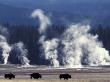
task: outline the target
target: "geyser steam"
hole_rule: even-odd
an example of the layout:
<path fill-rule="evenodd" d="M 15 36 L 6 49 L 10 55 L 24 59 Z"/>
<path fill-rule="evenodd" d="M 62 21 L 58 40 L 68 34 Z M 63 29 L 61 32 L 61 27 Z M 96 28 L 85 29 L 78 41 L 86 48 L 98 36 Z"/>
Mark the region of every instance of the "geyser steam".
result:
<path fill-rule="evenodd" d="M 61 66 L 58 64 L 64 65 L 62 66 L 73 67 L 79 66 L 77 67 L 84 65 L 90 65 L 88 66 L 96 65 L 96 66 L 100 65 L 104 65 L 109 64 L 110 66 L 110 58 L 109 53 L 104 47 L 103 49 L 103 44 L 98 39 L 98 35 L 95 35 L 95 36 L 89 33 L 90 27 L 90 25 L 75 24 L 70 26 L 64 33 L 57 38 L 57 35 L 56 38 L 48 39 L 47 38 L 47 29 L 51 23 L 48 17 L 44 15 L 44 12 L 42 10 L 38 9 L 34 11 L 33 10 L 32 17 L 38 17 L 40 21 L 40 23 L 39 32 L 41 36 L 40 35 L 39 43 L 41 44 L 41 48 L 40 48 L 42 52 L 46 59 L 50 60 L 51 67 L 52 66 L 57 67 Z M 64 46 L 61 46 L 62 45 Z"/>
<path fill-rule="evenodd" d="M 51 24 L 51 23 L 50 19 L 46 16 L 45 16 L 43 11 L 39 9 L 35 9 L 37 10 L 34 10 L 31 16 L 35 18 L 36 17 L 38 17 L 40 22 L 39 32 L 41 36 L 39 40 L 39 42 L 42 46 L 41 49 L 42 53 L 48 61 L 49 59 L 50 61 L 51 66 L 58 67 L 59 67 L 59 61 L 57 59 L 57 49 L 56 51 L 58 44 L 57 46 L 58 42 L 57 39 L 50 40 L 46 40 L 47 35 L 46 37 L 47 32 L 46 32 L 48 28 Z"/>
<path fill-rule="evenodd" d="M 28 53 L 27 55 L 28 52 L 26 48 L 25 50 L 24 44 L 21 42 L 15 44 L 13 45 L 12 43 L 12 46 L 9 45 L 7 41 L 7 36 L 9 36 L 9 34 L 6 28 L 1 26 L 0 27 L 0 45 L 2 60 L 0 60 L 4 63 L 2 64 L 7 64 L 8 63 L 8 59 L 10 55 L 11 50 L 16 50 L 17 56 L 20 61 L 21 59 L 21 63 L 24 65 L 29 65 L 29 61 L 30 62 L 27 57 Z"/>
<path fill-rule="evenodd" d="M 57 67 L 59 67 L 58 54 L 58 53 L 57 49 L 59 44 L 59 40 L 57 39 L 54 39 L 46 41 L 43 43 L 43 46 L 45 54 L 46 59 L 49 59 L 52 66 Z"/>
<path fill-rule="evenodd" d="M 14 44 L 12 48 L 12 49 L 16 51 L 18 59 L 20 60 L 22 65 L 27 66 L 29 66 L 30 61 L 29 61 L 27 57 L 28 55 L 28 50 L 24 48 L 26 47 L 24 46 L 23 42 L 19 42 L 19 43 Z"/>
<path fill-rule="evenodd" d="M 7 64 L 8 63 L 8 59 L 10 51 L 11 51 L 11 47 L 9 45 L 5 36 L 5 34 L 6 36 L 8 32 L 6 28 L 0 26 L 0 47 L 2 50 L 2 59 L 4 64 Z"/>
<path fill-rule="evenodd" d="M 102 43 L 96 38 L 98 38 L 97 34 L 96 36 L 93 36 L 93 35 L 89 33 L 90 27 L 89 25 L 85 25 L 78 24 L 74 25 L 71 25 L 70 28 L 69 27 L 63 35 L 61 39 L 62 43 L 64 46 L 64 48 L 62 50 L 63 63 L 66 67 L 67 66 L 73 67 L 78 65 L 79 66 L 80 66 L 83 64 L 92 66 L 90 65 L 104 65 L 109 63 L 110 65 L 110 59 L 109 52 L 104 48 L 103 47 Z"/>
<path fill-rule="evenodd" d="M 52 24 L 51 23 L 50 19 L 46 16 L 45 16 L 43 11 L 41 9 L 37 9 L 35 10 L 34 10 L 31 16 L 34 18 L 38 17 L 40 21 L 40 25 L 39 32 L 41 34 L 45 33 L 48 27 L 48 25 Z"/>

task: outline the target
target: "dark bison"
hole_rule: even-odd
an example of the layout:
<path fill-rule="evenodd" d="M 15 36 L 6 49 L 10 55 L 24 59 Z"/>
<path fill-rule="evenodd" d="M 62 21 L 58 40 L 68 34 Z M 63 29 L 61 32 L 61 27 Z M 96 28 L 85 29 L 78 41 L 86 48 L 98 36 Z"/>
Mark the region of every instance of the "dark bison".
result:
<path fill-rule="evenodd" d="M 5 74 L 4 78 L 6 79 L 10 79 L 15 78 L 15 75 L 11 73 L 7 74 Z"/>
<path fill-rule="evenodd" d="M 42 78 L 41 74 L 37 73 L 33 73 L 29 75 L 31 76 L 31 80 L 32 78 L 35 79 Z"/>
<path fill-rule="evenodd" d="M 59 77 L 61 80 L 63 77 L 64 81 L 66 79 L 67 80 L 72 78 L 71 75 L 67 74 L 60 74 Z"/>

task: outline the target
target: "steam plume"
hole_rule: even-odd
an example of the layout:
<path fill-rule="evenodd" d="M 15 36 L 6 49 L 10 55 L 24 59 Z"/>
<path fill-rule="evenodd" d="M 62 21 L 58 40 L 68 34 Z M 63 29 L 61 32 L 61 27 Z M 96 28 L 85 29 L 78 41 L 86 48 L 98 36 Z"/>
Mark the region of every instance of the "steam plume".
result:
<path fill-rule="evenodd" d="M 29 66 L 30 61 L 29 61 L 27 57 L 28 53 L 28 52 L 27 48 L 26 50 L 24 45 L 23 42 L 19 42 L 19 43 L 14 44 L 12 48 L 17 52 L 17 56 L 20 61 L 21 61 L 22 65 L 27 66 Z"/>
<path fill-rule="evenodd" d="M 57 39 L 53 39 L 51 40 L 45 41 L 43 44 L 43 46 L 45 54 L 45 58 L 49 60 L 50 60 L 52 66 L 57 67 L 59 67 L 58 54 L 58 53 L 57 49 L 59 44 L 59 40 Z"/>
<path fill-rule="evenodd" d="M 58 44 L 58 40 L 56 39 L 50 40 L 46 40 L 46 36 L 47 38 L 46 33 L 47 29 L 51 24 L 51 23 L 50 19 L 46 16 L 45 16 L 43 11 L 39 9 L 37 9 L 33 11 L 32 16 L 32 17 L 36 18 L 34 17 L 38 17 L 40 22 L 39 32 L 41 35 L 40 39 L 39 40 L 40 44 L 42 45 L 41 49 L 42 53 L 48 61 L 49 60 L 50 60 L 51 66 L 58 67 L 59 67 L 59 61 L 57 59 L 57 49 L 56 51 Z"/>
<path fill-rule="evenodd" d="M 97 39 L 98 37 L 98 35 L 94 36 L 93 35 L 89 33 L 90 27 L 89 25 L 83 25 L 77 24 L 75 25 L 71 25 L 69 29 L 68 28 L 64 34 L 63 33 L 62 43 L 64 46 L 63 50 L 62 48 L 63 52 L 62 50 L 63 54 L 62 53 L 63 57 L 63 62 L 65 66 L 73 67 L 79 65 L 77 66 L 81 66 L 83 64 L 92 66 L 90 65 L 104 65 L 109 63 L 110 65 L 110 59 L 109 52 L 104 48 L 103 47 L 102 43 Z"/>
<path fill-rule="evenodd" d="M 47 28 L 49 27 L 47 26 L 51 24 L 51 23 L 50 19 L 46 16 L 45 17 L 44 13 L 41 9 L 38 9 L 34 10 L 31 16 L 34 18 L 38 17 L 40 21 L 40 25 L 39 32 L 41 34 L 45 33 Z"/>
<path fill-rule="evenodd" d="M 8 33 L 7 29 L 4 27 L 0 26 L 0 47 L 2 50 L 2 59 L 4 64 L 7 64 L 8 62 L 9 52 L 10 54 L 11 48 L 7 41 L 6 37 L 5 37 Z"/>
<path fill-rule="evenodd" d="M 68 67 L 74 67 L 79 66 L 77 67 L 84 65 L 90 65 L 88 66 L 96 65 L 96 66 L 100 65 L 104 65 L 109 64 L 110 66 L 110 58 L 109 53 L 104 47 L 103 49 L 103 44 L 98 39 L 98 35 L 95 35 L 95 36 L 89 33 L 90 27 L 90 25 L 75 24 L 70 26 L 61 36 L 60 34 L 60 38 L 53 38 L 49 40 L 48 38 L 47 40 L 47 30 L 49 26 L 51 23 L 48 17 L 44 15 L 44 12 L 42 10 L 38 9 L 34 11 L 33 10 L 32 17 L 38 17 L 40 21 L 40 23 L 39 32 L 41 36 L 40 37 L 39 42 L 41 45 L 41 50 L 46 59 L 51 61 L 50 62 L 51 66 L 57 67 L 61 66 L 58 64 L 61 64 Z M 59 46 L 64 45 L 61 47 Z"/>

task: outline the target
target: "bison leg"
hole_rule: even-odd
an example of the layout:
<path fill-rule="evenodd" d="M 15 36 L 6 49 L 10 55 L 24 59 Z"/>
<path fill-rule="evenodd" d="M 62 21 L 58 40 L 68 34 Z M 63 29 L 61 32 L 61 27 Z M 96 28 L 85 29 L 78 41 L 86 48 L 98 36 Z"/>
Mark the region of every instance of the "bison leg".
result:
<path fill-rule="evenodd" d="M 60 81 L 62 79 L 60 76 Z"/>
<path fill-rule="evenodd" d="M 33 77 L 35 79 L 39 79 L 37 77 Z"/>
<path fill-rule="evenodd" d="M 42 77 L 43 76 L 38 77 L 41 79 Z"/>
<path fill-rule="evenodd" d="M 9 79 L 12 79 L 10 76 Z"/>
<path fill-rule="evenodd" d="M 68 80 L 68 78 L 64 78 L 64 80 Z"/>
<path fill-rule="evenodd" d="M 65 79 L 68 80 L 68 78 Z"/>
<path fill-rule="evenodd" d="M 30 79 L 34 78 L 32 77 L 31 75 Z"/>

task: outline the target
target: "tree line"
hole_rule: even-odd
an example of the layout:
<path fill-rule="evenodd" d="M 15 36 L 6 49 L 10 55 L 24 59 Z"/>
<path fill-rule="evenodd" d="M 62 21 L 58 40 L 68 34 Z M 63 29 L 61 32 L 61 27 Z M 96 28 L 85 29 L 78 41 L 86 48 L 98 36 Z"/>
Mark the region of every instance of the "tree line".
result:
<path fill-rule="evenodd" d="M 28 50 L 28 55 L 29 53 L 28 57 L 32 65 L 33 64 L 39 64 L 37 65 L 43 64 L 47 64 L 48 62 L 47 60 L 43 59 L 39 53 L 40 53 L 39 49 L 39 45 L 40 46 L 38 41 L 39 41 L 40 34 L 39 34 L 38 30 L 38 26 L 32 26 L 16 25 L 12 26 L 12 25 L 10 26 L 9 24 L 5 24 L 7 25 L 3 25 L 8 28 L 9 34 L 9 38 L 8 40 L 9 44 L 18 43 L 16 42 L 22 41 L 25 45 L 25 46 Z M 90 33 L 95 34 L 93 35 L 97 34 L 99 36 L 98 39 L 103 42 L 104 48 L 105 48 L 110 51 L 110 26 L 107 26 L 105 27 L 101 25 L 96 26 L 98 27 L 92 28 L 91 27 Z M 67 28 L 66 26 L 60 25 L 52 25 L 52 28 L 49 28 L 48 31 L 51 35 L 48 34 L 48 38 L 56 37 L 62 34 Z"/>

